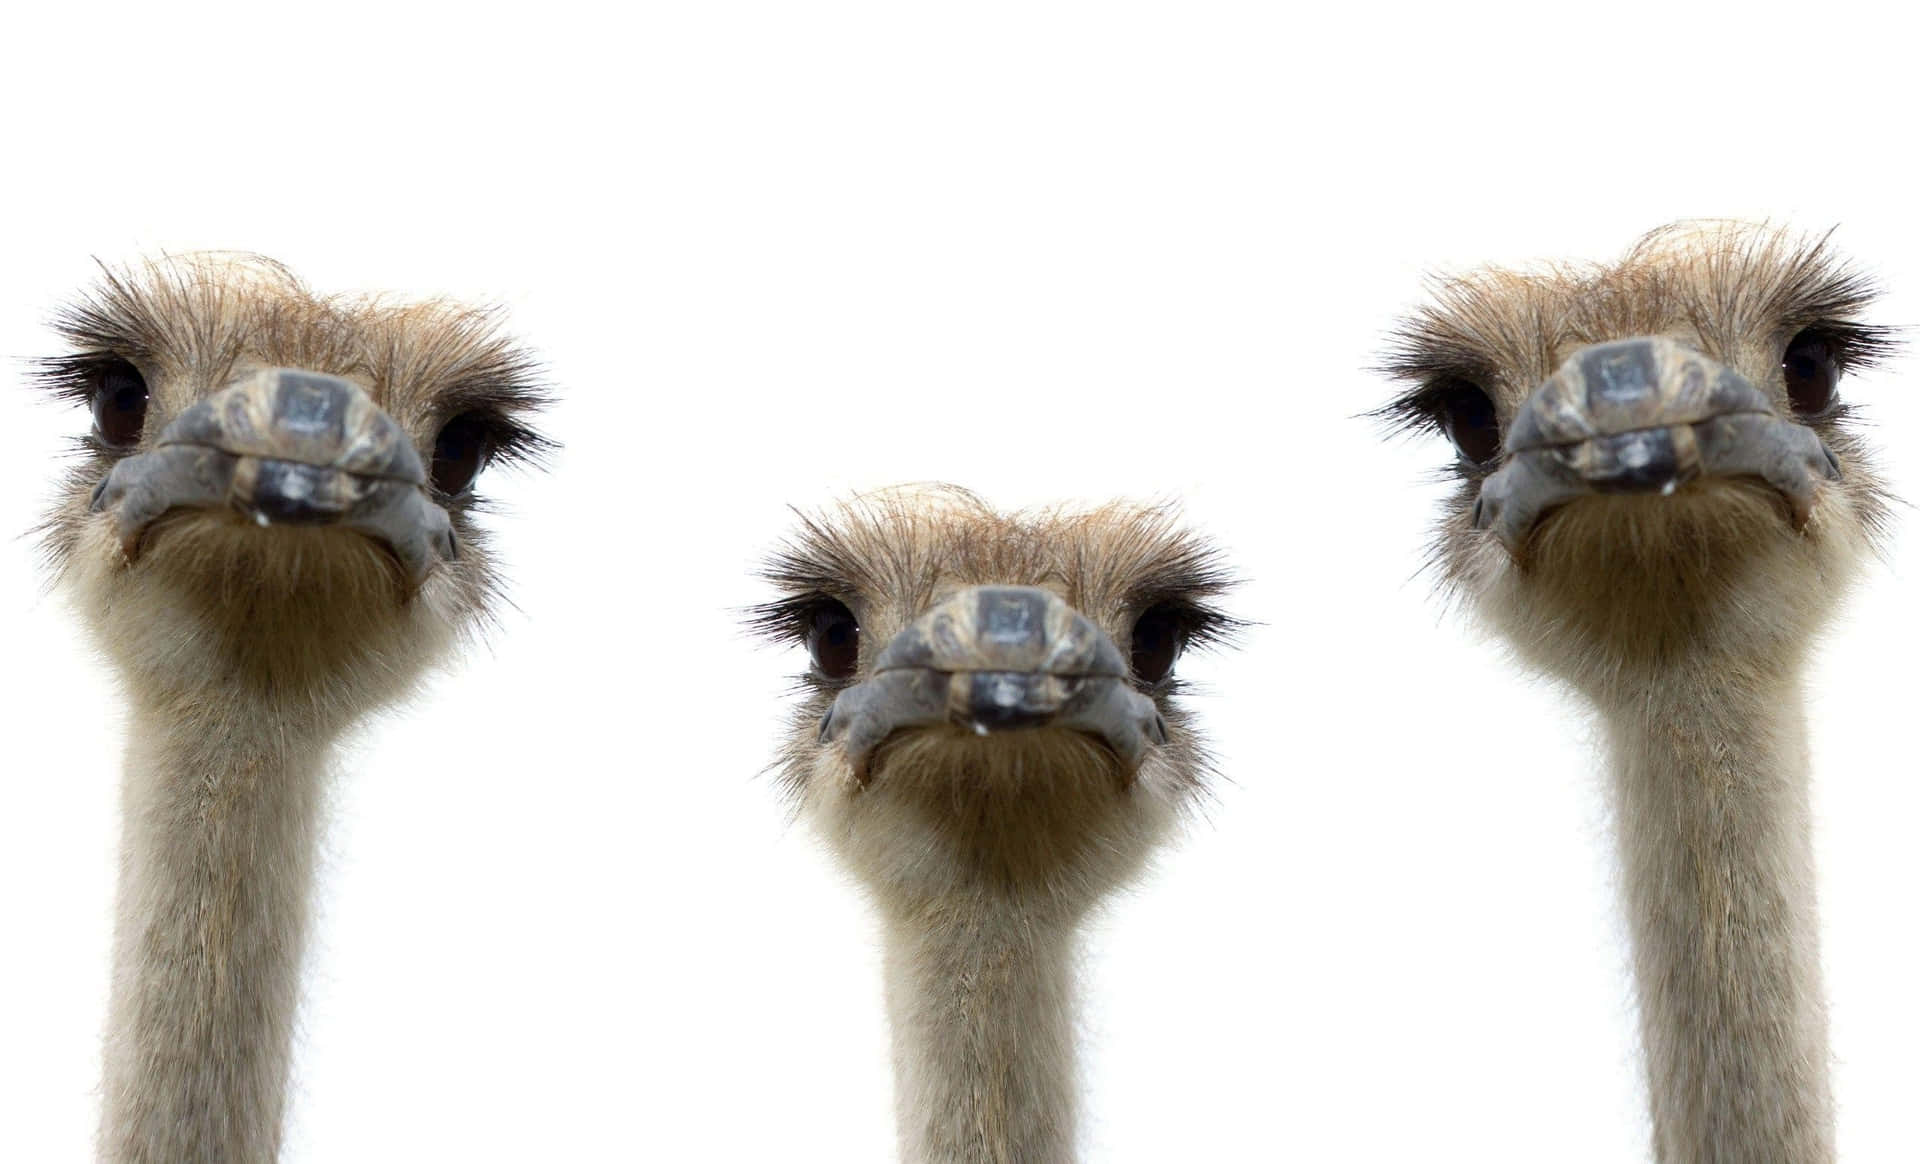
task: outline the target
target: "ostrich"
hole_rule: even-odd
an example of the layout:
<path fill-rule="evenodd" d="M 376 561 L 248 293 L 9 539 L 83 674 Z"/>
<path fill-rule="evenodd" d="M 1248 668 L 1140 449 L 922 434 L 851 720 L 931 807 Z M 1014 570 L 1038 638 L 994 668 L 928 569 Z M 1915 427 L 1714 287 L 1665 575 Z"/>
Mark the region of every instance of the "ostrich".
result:
<path fill-rule="evenodd" d="M 1873 291 L 1826 243 L 1763 226 L 1708 221 L 1655 230 L 1612 266 L 1483 271 L 1439 282 L 1433 301 L 1402 323 L 1385 367 L 1408 386 L 1382 413 L 1398 425 L 1448 434 L 1458 453 L 1452 492 L 1430 554 L 1447 588 L 1469 601 L 1526 665 L 1564 681 L 1589 699 L 1603 720 L 1652 1109 L 1654 1152 L 1659 1161 L 1807 1164 L 1834 1156 L 1824 1008 L 1819 979 L 1801 684 L 1811 641 L 1832 614 L 1887 521 L 1888 498 L 1836 383 L 1888 353 L 1889 335 L 1860 320 Z"/>
<path fill-rule="evenodd" d="M 764 573 L 783 596 L 754 610 L 754 626 L 775 641 L 806 644 L 812 663 L 778 770 L 786 792 L 873 899 L 882 920 L 899 1148 L 904 1161 L 1048 1164 L 1075 1158 L 1071 960 L 1075 932 L 1090 908 L 1133 876 L 1202 788 L 1209 765 L 1172 671 L 1182 648 L 1224 640 L 1236 624 L 1209 602 L 1229 585 L 1215 552 L 1163 509 L 1128 505 L 1004 514 L 954 487 L 911 487 L 867 495 L 803 523 Z"/>
<path fill-rule="evenodd" d="M 534 458 L 547 444 L 527 423 L 543 396 L 526 355 L 497 334 L 492 314 L 442 303 L 316 297 L 279 265 L 251 256 L 195 254 L 111 272 L 55 320 L 70 350 L 42 363 L 42 380 L 58 396 L 89 407 L 94 421 L 42 531 L 50 562 L 117 677 L 130 724 L 122 789 L 123 828 L 99 1150 L 108 1161 L 267 1161 L 276 1157 L 321 794 L 329 750 L 342 732 L 413 688 L 425 670 L 485 617 L 499 585 L 494 559 L 473 519 L 475 478 L 488 461 Z"/>

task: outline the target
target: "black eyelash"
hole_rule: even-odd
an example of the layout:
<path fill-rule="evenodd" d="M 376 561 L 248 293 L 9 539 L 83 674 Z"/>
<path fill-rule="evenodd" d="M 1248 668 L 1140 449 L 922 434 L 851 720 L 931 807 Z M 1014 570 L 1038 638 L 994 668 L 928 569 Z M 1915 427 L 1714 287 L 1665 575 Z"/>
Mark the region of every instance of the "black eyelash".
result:
<path fill-rule="evenodd" d="M 1837 371 L 1846 374 L 1877 367 L 1898 353 L 1902 345 L 1894 328 L 1839 320 L 1820 320 L 1801 325 L 1794 334 L 1810 333 L 1829 344 L 1833 350 Z"/>
<path fill-rule="evenodd" d="M 1162 596 L 1137 603 L 1141 615 L 1151 610 L 1164 610 L 1173 620 L 1185 647 L 1202 649 L 1233 645 L 1248 624 L 1216 608 L 1184 596 Z"/>
<path fill-rule="evenodd" d="M 1411 386 L 1388 403 L 1361 416 L 1384 425 L 1390 434 L 1411 435 L 1446 434 L 1445 420 L 1448 399 L 1464 385 L 1492 395 L 1487 386 L 1497 380 L 1497 371 L 1474 346 L 1439 328 L 1431 316 L 1424 314 L 1402 324 L 1390 337 L 1384 360 L 1373 369 L 1378 375 Z"/>
<path fill-rule="evenodd" d="M 1423 435 L 1429 432 L 1446 435 L 1446 418 L 1449 401 L 1465 387 L 1484 393 L 1482 376 L 1462 370 L 1436 368 L 1425 372 L 1417 385 L 1385 405 L 1362 415 L 1384 424 L 1393 433 Z"/>
<path fill-rule="evenodd" d="M 39 387 L 61 400 L 85 406 L 90 404 L 106 371 L 113 365 L 132 362 L 115 353 L 108 351 L 88 351 L 35 360 L 30 376 Z"/>
<path fill-rule="evenodd" d="M 779 645 L 804 644 L 815 616 L 833 607 L 847 605 L 840 598 L 821 590 L 813 590 L 749 607 L 744 622 L 749 633 Z"/>
<path fill-rule="evenodd" d="M 555 442 L 496 408 L 481 406 L 455 410 L 441 422 L 443 426 L 456 417 L 468 417 L 486 443 L 490 460 L 495 464 L 520 464 L 541 466 L 558 446 Z"/>
<path fill-rule="evenodd" d="M 443 394 L 441 421 L 442 426 L 456 417 L 468 416 L 487 442 L 492 462 L 543 467 L 559 444 L 518 419 L 547 407 L 552 399 L 542 380 L 543 366 L 524 353 L 512 352 L 495 357 L 484 369 L 453 383 Z"/>

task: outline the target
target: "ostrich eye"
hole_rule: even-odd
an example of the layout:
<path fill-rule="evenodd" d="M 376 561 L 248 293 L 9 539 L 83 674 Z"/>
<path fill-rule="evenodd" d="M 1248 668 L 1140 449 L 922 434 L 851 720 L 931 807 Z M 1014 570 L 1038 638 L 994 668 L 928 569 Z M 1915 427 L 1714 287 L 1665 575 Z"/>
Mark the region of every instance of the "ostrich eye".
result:
<path fill-rule="evenodd" d="M 441 429 L 435 440 L 430 476 L 435 489 L 445 496 L 456 497 L 466 492 L 486 465 L 493 450 L 488 422 L 477 413 L 465 413 L 452 418 Z"/>
<path fill-rule="evenodd" d="M 1438 414 L 1443 429 L 1463 459 L 1475 465 L 1490 466 L 1498 457 L 1501 449 L 1502 437 L 1496 411 L 1488 394 L 1476 384 L 1462 380 L 1454 380 L 1442 385 L 1439 393 Z"/>
<path fill-rule="evenodd" d="M 113 360 L 102 368 L 91 400 L 95 432 L 99 440 L 110 447 L 124 449 L 136 446 L 142 433 L 149 400 L 147 384 L 141 374 L 132 364 L 122 360 Z"/>
<path fill-rule="evenodd" d="M 1789 343 L 1782 359 L 1783 377 L 1793 409 L 1799 416 L 1810 417 L 1825 413 L 1834 404 L 1838 370 L 1834 347 L 1828 338 L 1815 330 L 1802 330 Z"/>
<path fill-rule="evenodd" d="M 829 679 L 846 679 L 854 676 L 858 663 L 859 629 L 855 616 L 843 603 L 832 601 L 816 609 L 811 615 L 807 633 L 807 645 L 813 664 L 822 676 Z"/>
<path fill-rule="evenodd" d="M 1161 683 L 1170 675 L 1185 643 L 1185 636 L 1180 618 L 1172 606 L 1164 604 L 1147 609 L 1135 622 L 1131 638 L 1131 668 L 1136 678 L 1149 685 Z"/>

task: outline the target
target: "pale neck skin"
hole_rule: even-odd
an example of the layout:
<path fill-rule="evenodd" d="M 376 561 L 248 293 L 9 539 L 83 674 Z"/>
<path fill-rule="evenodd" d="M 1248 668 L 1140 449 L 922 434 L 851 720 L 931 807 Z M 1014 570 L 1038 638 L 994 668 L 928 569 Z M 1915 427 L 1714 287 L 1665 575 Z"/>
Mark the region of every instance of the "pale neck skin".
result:
<path fill-rule="evenodd" d="M 197 703 L 191 713 L 144 706 L 134 716 L 122 789 L 123 839 L 103 1095 L 101 1155 L 115 1164 L 209 1161 L 244 1164 L 272 1161 L 278 1152 L 299 966 L 306 930 L 323 769 L 332 734 L 272 709 L 236 700 Z"/>
<path fill-rule="evenodd" d="M 907 1164 L 1067 1164 L 1073 1160 L 1076 1101 L 1073 1044 L 1074 993 L 1070 966 L 1075 920 L 1037 917 L 1010 899 L 973 894 L 908 914 L 888 912 L 884 920 L 887 1003 L 893 1042 L 900 1159 Z"/>
<path fill-rule="evenodd" d="M 1808 760 L 1797 665 L 1770 679 L 1724 661 L 1638 684 L 1621 684 L 1601 703 L 1609 737 L 1622 861 L 1652 1102 L 1656 1160 L 1669 1164 L 1824 1164 L 1833 1160 L 1832 1105 L 1827 1075 L 1826 1019 L 1821 990 L 1807 786 Z"/>

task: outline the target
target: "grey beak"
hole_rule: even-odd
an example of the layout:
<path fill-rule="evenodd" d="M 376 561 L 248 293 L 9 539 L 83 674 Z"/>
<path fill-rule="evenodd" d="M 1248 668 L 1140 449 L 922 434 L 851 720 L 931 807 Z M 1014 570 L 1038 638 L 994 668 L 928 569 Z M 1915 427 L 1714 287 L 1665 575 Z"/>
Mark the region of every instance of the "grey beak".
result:
<path fill-rule="evenodd" d="M 113 512 L 122 544 L 131 559 L 147 526 L 172 509 L 235 509 L 262 524 L 333 525 L 359 532 L 388 547 L 416 586 L 438 560 L 452 560 L 456 550 L 447 513 L 427 496 L 425 468 L 401 427 L 350 380 L 293 369 L 263 369 L 188 408 L 161 432 L 150 451 L 120 460 L 93 493 L 92 510 Z"/>
<path fill-rule="evenodd" d="M 841 740 L 860 774 L 874 749 L 894 731 L 949 723 L 982 734 L 1043 727 L 1084 732 L 1103 740 L 1131 769 L 1138 768 L 1149 746 L 1166 743 L 1166 726 L 1152 700 L 1131 688 L 1127 663 L 1111 639 L 1059 597 L 1044 589 L 1025 587 L 976 587 L 953 594 L 894 637 L 876 657 L 872 677 L 841 692 L 821 724 L 821 741 Z"/>
<path fill-rule="evenodd" d="M 1644 337 L 1593 345 L 1575 353 L 1527 399 L 1511 425 L 1505 442 L 1506 463 L 1483 483 L 1473 514 L 1474 527 L 1490 530 L 1516 555 L 1542 517 L 1557 506 L 1593 494 L 1667 493 L 1701 477 L 1755 477 L 1769 484 L 1788 502 L 1796 529 L 1805 528 L 1819 482 L 1840 477 L 1839 463 L 1814 430 L 1776 414 L 1767 396 L 1738 374 L 1695 351 L 1662 337 Z"/>

